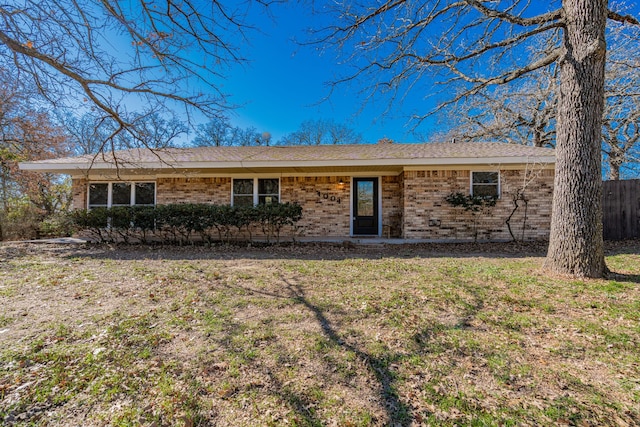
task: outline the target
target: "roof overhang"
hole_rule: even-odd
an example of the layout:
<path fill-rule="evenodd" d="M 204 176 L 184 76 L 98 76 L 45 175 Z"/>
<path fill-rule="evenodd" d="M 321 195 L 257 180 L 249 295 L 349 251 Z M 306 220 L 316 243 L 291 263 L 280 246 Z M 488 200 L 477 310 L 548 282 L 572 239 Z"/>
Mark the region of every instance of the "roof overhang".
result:
<path fill-rule="evenodd" d="M 49 173 L 57 173 L 73 175 L 85 175 L 123 173 L 165 174 L 186 173 L 194 171 L 218 174 L 259 173 L 279 173 L 286 174 L 323 172 L 347 173 L 357 171 L 395 171 L 399 173 L 406 169 L 437 168 L 454 168 L 475 166 L 508 168 L 525 165 L 554 165 L 555 156 L 518 157 L 506 156 L 504 157 L 471 157 L 380 159 L 332 160 L 300 161 L 226 161 L 164 162 L 160 161 L 133 163 L 129 162 L 112 163 L 102 162 L 89 163 L 81 162 L 50 163 L 46 162 L 20 162 L 20 169 Z"/>

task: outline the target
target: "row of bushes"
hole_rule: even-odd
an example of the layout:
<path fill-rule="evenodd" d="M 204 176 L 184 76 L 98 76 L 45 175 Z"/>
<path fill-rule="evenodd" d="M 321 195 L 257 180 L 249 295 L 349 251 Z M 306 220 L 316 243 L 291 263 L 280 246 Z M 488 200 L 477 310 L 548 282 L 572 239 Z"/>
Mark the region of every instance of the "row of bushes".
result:
<path fill-rule="evenodd" d="M 8 208 L 0 209 L 0 241 L 39 239 L 44 238 L 67 236 L 72 235 L 74 227 L 67 214 L 63 212 L 55 213 L 51 215 L 47 215 L 40 209 L 27 200 L 12 203 Z"/>
<path fill-rule="evenodd" d="M 282 203 L 244 207 L 224 205 L 196 204 L 173 204 L 153 206 L 125 206 L 106 208 L 96 208 L 89 210 L 77 210 L 71 213 L 72 219 L 77 228 L 88 232 L 101 242 L 122 241 L 126 243 L 137 241 L 144 243 L 155 241 L 166 243 L 183 244 L 198 238 L 209 244 L 215 241 L 226 241 L 239 238 L 242 234 L 251 241 L 255 230 L 261 230 L 268 242 L 275 238 L 279 242 L 281 230 L 286 226 L 294 226 L 302 217 L 302 207 L 294 203 Z"/>

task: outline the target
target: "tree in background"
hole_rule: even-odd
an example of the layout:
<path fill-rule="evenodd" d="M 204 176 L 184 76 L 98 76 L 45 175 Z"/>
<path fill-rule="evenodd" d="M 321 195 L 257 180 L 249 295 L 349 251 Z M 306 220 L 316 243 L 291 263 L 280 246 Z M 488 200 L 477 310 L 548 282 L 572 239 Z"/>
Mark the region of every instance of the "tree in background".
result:
<path fill-rule="evenodd" d="M 221 116 L 215 118 L 204 124 L 198 126 L 195 137 L 190 145 L 201 147 L 210 146 L 268 146 L 271 142 L 271 134 L 268 132 L 258 132 L 256 128 L 252 127 L 244 128 L 232 126 L 230 121 L 226 116 Z"/>
<path fill-rule="evenodd" d="M 448 120 L 457 124 L 446 134 L 437 136 L 435 140 L 478 141 L 493 141 L 540 146 L 556 147 L 556 115 L 559 93 L 559 69 L 556 63 L 532 73 L 516 84 L 483 90 L 449 108 Z M 622 28 L 614 24 L 607 35 L 609 50 L 605 72 L 605 100 L 603 117 L 602 140 L 603 166 L 609 179 L 616 180 L 621 178 L 620 168 L 626 168 L 630 175 L 640 175 L 640 146 L 638 148 L 640 111 L 640 64 L 637 59 L 640 55 L 639 28 Z M 541 52 L 549 51 L 557 44 L 552 40 L 543 42 Z"/>
<path fill-rule="evenodd" d="M 20 161 L 49 159 L 66 155 L 69 151 L 66 135 L 60 127 L 56 125 L 47 113 L 34 109 L 32 105 L 31 88 L 14 79 L 12 74 L 4 70 L 0 71 L 0 240 L 9 237 L 32 237 L 37 230 L 39 220 L 65 209 L 69 202 L 70 190 L 67 182 L 54 175 L 20 171 L 17 166 Z"/>
<path fill-rule="evenodd" d="M 97 155 L 104 147 L 105 141 L 111 140 L 109 148 L 115 150 L 126 149 L 133 146 L 142 146 L 154 149 L 160 149 L 175 146 L 177 141 L 189 132 L 186 124 L 176 119 L 167 120 L 157 114 L 136 117 L 134 124 L 137 130 L 135 134 L 121 133 L 114 133 L 113 122 L 87 112 L 79 117 L 68 113 L 58 115 L 58 120 L 69 138 L 69 144 L 72 148 L 75 155 Z"/>
<path fill-rule="evenodd" d="M 325 145 L 348 144 L 359 144 L 364 143 L 362 135 L 343 124 L 337 123 L 331 119 L 310 119 L 302 122 L 298 130 L 283 137 L 278 141 L 278 145 Z"/>
<path fill-rule="evenodd" d="M 90 113 L 86 113 L 79 116 L 69 113 L 65 113 L 58 116 L 58 120 L 67 133 L 72 150 L 74 155 L 94 155 L 98 153 L 109 138 L 110 132 L 104 120 L 101 120 L 99 116 L 94 115 Z"/>
<path fill-rule="evenodd" d="M 153 149 L 161 149 L 175 146 L 178 140 L 184 135 L 188 134 L 188 128 L 185 123 L 175 118 L 167 119 L 156 113 L 146 115 L 137 117 L 133 124 L 136 128 L 137 132 L 131 135 L 123 135 L 124 140 L 119 145 L 124 149 L 131 146 L 138 146 L 147 147 Z M 133 142 L 126 141 L 133 138 Z"/>
<path fill-rule="evenodd" d="M 612 180 L 617 180 L 621 178 L 621 170 L 625 168 L 629 175 L 640 177 L 640 147 L 638 143 L 640 138 L 640 31 L 637 27 L 627 28 L 619 26 L 611 32 L 608 43 L 612 48 L 609 53 L 605 75 L 605 108 L 603 118 L 602 143 L 603 159 L 608 178 Z"/>
<path fill-rule="evenodd" d="M 348 63 L 356 70 L 335 82 L 339 84 L 357 80 L 367 82 L 371 93 L 389 93 L 401 100 L 403 92 L 419 90 L 423 82 L 431 86 L 435 78 L 449 87 L 455 83 L 464 89 L 440 105 L 440 109 L 493 86 L 506 84 L 557 62 L 559 68 L 560 92 L 556 116 L 556 168 L 549 249 L 544 266 L 551 272 L 578 276 L 601 277 L 607 270 L 604 259 L 601 196 L 602 192 L 601 169 L 602 119 L 604 105 L 605 58 L 607 53 L 605 37 L 607 19 L 639 26 L 638 20 L 610 9 L 607 0 L 566 0 L 544 4 L 527 0 L 499 1 L 462 0 L 454 2 L 383 1 L 375 5 L 355 0 L 336 4 L 335 24 L 321 31 L 318 37 L 319 43 L 332 43 L 342 49 Z M 559 40 L 555 48 L 543 57 L 536 57 L 530 50 L 540 37 Z M 520 58 L 514 67 L 514 55 Z"/>
<path fill-rule="evenodd" d="M 108 135 L 97 151 L 115 151 L 119 142 L 145 146 L 157 136 L 149 134 L 144 118 L 159 117 L 171 125 L 177 118 L 190 124 L 194 113 L 208 117 L 218 117 L 230 106 L 219 86 L 229 65 L 243 60 L 237 49 L 249 27 L 245 22 L 248 4 L 216 1 L 207 2 L 163 0 L 151 3 L 145 1 L 121 2 L 58 0 L 27 0 L 23 2 L 9 2 L 0 6 L 0 68 L 12 70 L 23 81 L 29 81 L 45 99 L 60 109 L 91 113 L 99 122 L 107 124 Z M 259 1 L 257 7 L 266 7 L 270 1 Z M 194 88 L 191 93 L 184 88 Z M 131 105 L 140 106 L 132 110 Z"/>
<path fill-rule="evenodd" d="M 226 117 L 217 117 L 204 124 L 199 125 L 197 128 L 195 137 L 191 145 L 202 147 L 205 146 L 217 146 L 215 147 L 233 145 L 233 138 L 232 136 L 237 130 L 233 128 L 228 118 Z"/>
<path fill-rule="evenodd" d="M 536 71 L 525 80 L 506 86 L 500 86 L 479 92 L 462 100 L 448 108 L 447 119 L 451 128 L 446 133 L 434 136 L 433 141 L 481 142 L 490 141 L 531 145 L 538 147 L 554 147 L 557 103 L 558 68 L 554 66 Z"/>

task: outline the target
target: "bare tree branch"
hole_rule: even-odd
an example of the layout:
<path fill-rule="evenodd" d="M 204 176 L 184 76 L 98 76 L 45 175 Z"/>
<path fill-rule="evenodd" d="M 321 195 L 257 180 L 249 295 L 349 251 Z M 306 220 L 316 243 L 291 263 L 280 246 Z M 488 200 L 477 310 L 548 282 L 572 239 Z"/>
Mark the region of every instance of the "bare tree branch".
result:
<path fill-rule="evenodd" d="M 44 97 L 57 107 L 66 107 L 74 111 L 100 113 L 103 117 L 116 123 L 113 136 L 126 131 L 131 137 L 131 141 L 142 141 L 136 128 L 137 118 L 157 114 L 170 121 L 179 116 L 188 121 L 196 114 L 214 118 L 232 106 L 220 88 L 229 64 L 244 61 L 240 48 L 246 32 L 254 30 L 246 16 L 252 2 L 234 3 L 216 1 L 208 2 L 164 0 L 152 3 L 141 0 L 126 3 L 103 0 L 91 0 L 81 3 L 76 0 L 27 0 L 21 4 L 7 3 L 0 6 L 0 67 L 12 67 L 22 78 L 31 80 Z M 257 1 L 258 7 L 268 6 L 272 1 Z"/>
<path fill-rule="evenodd" d="M 525 81 L 506 87 L 486 89 L 450 105 L 448 119 L 457 123 L 450 132 L 437 136 L 437 140 L 478 141 L 489 140 L 539 146 L 555 146 L 556 112 L 559 88 L 558 67 L 545 67 L 530 75 Z M 640 54 L 640 46 L 637 42 L 640 30 L 635 31 L 611 24 L 608 34 L 609 51 L 605 74 L 605 100 L 602 135 L 603 167 L 609 179 L 620 179 L 625 177 L 620 171 L 626 168 L 631 172 L 640 167 L 638 159 L 640 134 L 640 64 L 636 61 Z M 538 49 L 542 52 L 557 49 L 553 40 L 549 40 Z M 467 93 L 461 93 L 460 98 Z"/>
<path fill-rule="evenodd" d="M 635 25 L 640 25 L 640 21 L 634 17 L 630 15 L 623 15 L 618 13 L 611 10 L 609 10 L 608 13 L 608 18 L 611 20 L 616 21 L 622 23 L 627 23 Z"/>
<path fill-rule="evenodd" d="M 560 7 L 550 11 L 548 3 L 525 0 L 497 1 L 468 0 L 423 2 L 418 0 L 384 1 L 372 7 L 371 2 L 344 0 L 336 17 L 338 24 L 319 32 L 320 43 L 331 43 L 341 50 L 352 71 L 334 81 L 334 85 L 357 81 L 366 84 L 365 102 L 384 95 L 388 102 L 386 111 L 391 110 L 395 102 L 401 103 L 409 91 L 422 91 L 425 95 L 433 92 L 434 82 L 450 90 L 434 109 L 415 116 L 418 124 L 427 117 L 472 95 L 511 83 L 556 64 L 560 71 L 560 88 L 556 110 L 556 164 L 549 251 L 545 267 L 556 273 L 600 278 L 606 271 L 602 238 L 601 181 L 601 150 L 604 95 L 607 19 L 636 25 L 637 19 L 610 10 L 608 0 L 563 0 Z M 518 114 L 511 123 L 518 126 L 532 123 L 535 132 L 542 133 L 552 116 L 537 109 L 531 120 Z M 555 41 L 542 58 L 533 48 L 541 38 Z M 482 129 L 485 124 L 479 117 L 474 122 Z"/>

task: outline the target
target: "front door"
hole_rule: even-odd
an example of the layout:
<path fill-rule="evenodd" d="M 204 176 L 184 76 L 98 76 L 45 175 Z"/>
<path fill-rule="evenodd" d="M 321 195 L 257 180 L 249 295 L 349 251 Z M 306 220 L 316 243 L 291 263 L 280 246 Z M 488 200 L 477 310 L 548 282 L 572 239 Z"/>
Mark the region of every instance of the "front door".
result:
<path fill-rule="evenodd" d="M 353 178 L 353 235 L 378 235 L 379 231 L 378 226 L 378 178 Z"/>

